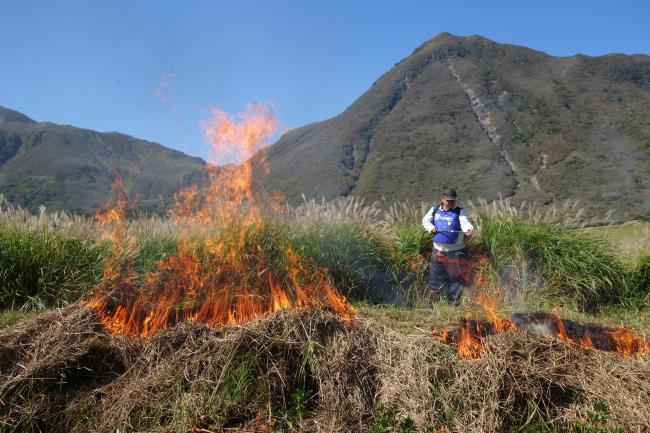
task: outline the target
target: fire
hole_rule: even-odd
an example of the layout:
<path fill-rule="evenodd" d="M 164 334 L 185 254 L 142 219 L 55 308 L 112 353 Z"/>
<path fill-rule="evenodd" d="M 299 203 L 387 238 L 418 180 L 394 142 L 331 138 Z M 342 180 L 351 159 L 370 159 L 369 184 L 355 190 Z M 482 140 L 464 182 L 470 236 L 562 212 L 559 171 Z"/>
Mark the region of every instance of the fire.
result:
<path fill-rule="evenodd" d="M 445 327 L 438 335 L 439 340 L 443 343 L 446 342 L 449 334 L 447 327 Z"/>
<path fill-rule="evenodd" d="M 623 328 L 609 329 L 594 325 L 584 325 L 568 320 L 561 319 L 557 313 L 547 313 L 541 312 L 529 314 L 516 314 L 510 317 L 504 317 L 499 314 L 496 301 L 485 294 L 476 297 L 476 303 L 482 307 L 486 320 L 480 320 L 467 318 L 462 320 L 458 329 L 450 331 L 445 329 L 437 335 L 441 342 L 456 345 L 459 358 L 479 358 L 481 351 L 483 338 L 517 328 L 522 328 L 536 332 L 547 333 L 563 341 L 569 345 L 574 345 L 587 349 L 594 349 L 617 352 L 624 356 L 635 355 L 642 356 L 650 346 L 650 342 L 631 330 Z"/>
<path fill-rule="evenodd" d="M 552 322 L 550 325 L 551 330 L 556 338 L 558 338 L 562 340 L 569 341 L 569 339 L 567 336 L 564 324 L 561 319 L 555 312 L 550 315 Z"/>
<path fill-rule="evenodd" d="M 585 331 L 583 335 L 580 339 L 580 345 L 585 348 L 589 348 L 593 347 L 593 343 L 591 339 L 591 335 L 589 331 L 590 330 L 585 330 Z"/>
<path fill-rule="evenodd" d="M 510 317 L 504 317 L 500 312 L 496 299 L 501 289 L 490 278 L 490 273 L 485 271 L 492 268 L 490 259 L 477 251 L 471 251 L 471 258 L 441 258 L 441 260 L 455 267 L 463 284 L 477 288 L 479 292 L 474 301 L 481 309 L 483 319 L 462 318 L 459 328 L 451 330 L 445 328 L 441 331 L 434 330 L 433 334 L 439 341 L 456 347 L 460 358 L 471 359 L 480 357 L 484 338 L 488 336 L 505 332 L 518 328 L 551 335 L 569 345 L 574 345 L 587 349 L 594 349 L 617 352 L 624 356 L 635 355 L 643 355 L 650 347 L 650 341 L 639 336 L 632 331 L 624 328 L 609 329 L 594 325 L 582 325 L 562 318 L 557 314 L 558 306 L 554 307 L 550 313 L 542 312 L 527 314 L 515 314 Z M 491 297 L 487 292 L 494 293 Z"/>
<path fill-rule="evenodd" d="M 499 314 L 496 299 L 490 297 L 482 293 L 476 297 L 476 303 L 481 306 L 488 317 L 488 319 L 495 333 L 505 332 L 506 331 L 515 328 L 514 322 L 509 318 L 504 318 Z"/>
<path fill-rule="evenodd" d="M 123 179 L 116 182 L 105 211 L 96 214 L 101 227 L 113 245 L 111 257 L 105 264 L 104 278 L 88 304 L 98 312 L 105 327 L 113 333 L 137 336 L 147 336 L 185 321 L 201 322 L 211 326 L 245 322 L 255 317 L 286 309 L 320 308 L 332 310 L 345 318 L 352 318 L 356 312 L 328 281 L 326 271 L 306 264 L 300 255 L 264 215 L 278 207 L 278 194 L 263 195 L 254 187 L 255 179 L 269 171 L 266 162 L 252 160 L 278 125 L 269 109 L 260 104 L 254 104 L 236 119 L 217 109 L 212 109 L 212 118 L 202 124 L 206 139 L 212 144 L 211 161 L 206 170 L 208 183 L 203 190 L 194 185 L 180 191 L 168 216 L 179 226 L 175 252 L 156 263 L 155 270 L 141 274 L 135 271 L 139 251 L 135 237 L 129 236 L 126 220 L 128 201 Z"/>
<path fill-rule="evenodd" d="M 636 353 L 641 354 L 645 353 L 648 347 L 650 347 L 650 342 L 638 336 L 631 330 L 623 328 L 617 328 L 609 331 L 605 331 L 605 335 L 613 342 L 618 352 L 626 356 L 628 356 Z"/>
<path fill-rule="evenodd" d="M 480 340 L 469 327 L 470 326 L 467 322 L 465 325 L 461 326 L 460 331 L 460 336 L 459 341 L 457 346 L 458 354 L 459 358 L 467 358 L 471 359 L 479 357 L 482 345 Z"/>
<path fill-rule="evenodd" d="M 265 140 L 278 128 L 278 124 L 269 107 L 259 103 L 249 104 L 248 111 L 237 115 L 241 122 L 237 123 L 235 119 L 219 108 L 211 108 L 212 118 L 200 123 L 205 136 L 211 144 L 210 161 L 214 164 L 240 164 L 250 159 L 265 145 Z"/>

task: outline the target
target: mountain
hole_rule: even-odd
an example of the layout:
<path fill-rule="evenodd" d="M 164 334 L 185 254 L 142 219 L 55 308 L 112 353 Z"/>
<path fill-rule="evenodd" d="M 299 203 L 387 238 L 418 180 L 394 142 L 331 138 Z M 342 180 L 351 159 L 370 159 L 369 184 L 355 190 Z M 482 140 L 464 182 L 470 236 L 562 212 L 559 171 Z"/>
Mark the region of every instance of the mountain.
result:
<path fill-rule="evenodd" d="M 349 195 L 388 200 L 436 201 L 444 186 L 455 187 L 464 199 L 512 197 L 514 203 L 525 201 L 551 203 L 576 198 L 594 216 L 613 208 L 618 219 L 650 215 L 650 57 L 646 55 L 622 55 L 554 57 L 525 47 L 502 44 L 477 36 L 459 37 L 444 32 L 423 44 L 382 76 L 346 110 L 334 118 L 293 129 L 255 157 L 267 157 L 271 171 L 264 183 L 283 193 L 290 203 L 300 202 L 302 196 L 330 199 Z M 204 181 L 204 161 L 144 140 L 117 133 L 105 133 L 33 120 L 21 113 L 0 107 L 0 192 L 11 201 L 35 210 L 41 203 L 52 209 L 92 212 L 106 200 L 116 168 L 122 174 L 144 210 L 161 210 L 181 184 Z"/>
<path fill-rule="evenodd" d="M 160 211 L 171 199 L 182 183 L 188 184 L 201 178 L 204 161 L 154 143 L 114 132 L 104 133 L 45 122 L 37 122 L 18 112 L 0 107 L 0 191 L 11 202 L 34 210 L 42 204 L 53 210 L 64 209 L 77 212 L 88 213 L 98 209 L 105 201 L 109 194 L 112 181 L 118 172 L 123 176 L 133 197 L 137 196 L 139 209 L 149 211 Z"/>
<path fill-rule="evenodd" d="M 479 36 L 461 37 L 443 33 L 426 42 L 382 76 L 344 112 L 333 118 L 289 131 L 275 144 L 264 151 L 271 169 L 269 185 L 280 190 L 290 202 L 300 201 L 303 193 L 309 197 L 363 196 L 370 200 L 385 198 L 392 200 L 437 201 L 443 186 L 454 186 L 465 199 L 511 197 L 516 204 L 525 200 L 546 203 L 576 198 L 593 214 L 615 208 L 620 219 L 636 215 L 650 216 L 650 58 L 645 55 L 622 55 L 554 57 L 528 48 L 497 43 Z"/>

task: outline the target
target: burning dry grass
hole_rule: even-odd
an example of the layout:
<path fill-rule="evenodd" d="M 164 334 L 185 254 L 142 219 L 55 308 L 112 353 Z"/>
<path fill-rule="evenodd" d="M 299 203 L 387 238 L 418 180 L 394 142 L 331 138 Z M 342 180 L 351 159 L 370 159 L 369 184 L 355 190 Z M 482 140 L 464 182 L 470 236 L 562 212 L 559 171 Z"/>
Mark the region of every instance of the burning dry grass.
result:
<path fill-rule="evenodd" d="M 244 325 L 214 328 L 187 323 L 146 340 L 109 335 L 103 328 L 96 313 L 84 307 L 71 307 L 47 314 L 0 331 L 0 365 L 2 369 L 0 422 L 7 430 L 32 431 L 113 431 L 117 428 L 128 431 L 186 431 L 193 427 L 259 426 L 304 421 L 287 413 L 293 395 L 300 394 L 308 410 L 317 407 L 309 422 L 340 427 L 355 424 L 359 415 L 367 419 L 371 413 L 376 384 L 373 361 L 376 335 L 362 323 L 351 324 L 332 314 L 316 310 L 282 312 L 270 318 L 254 320 Z"/>
<path fill-rule="evenodd" d="M 648 301 L 647 265 L 626 273 L 615 255 L 607 253 L 603 239 L 565 228 L 578 223 L 572 206 L 538 208 L 533 206 L 514 208 L 505 199 L 497 203 L 481 205 L 473 210 L 477 225 L 490 229 L 480 232 L 474 243 L 491 256 L 502 285 L 509 288 L 499 294 L 501 299 L 518 302 L 528 301 L 531 295 L 562 303 L 571 303 L 591 307 L 611 303 Z M 353 197 L 326 203 L 307 201 L 296 209 L 288 209 L 273 217 L 290 228 L 293 245 L 309 261 L 327 269 L 340 292 L 362 300 L 367 294 L 385 293 L 388 285 L 403 291 L 402 297 L 422 306 L 429 300 L 420 298 L 425 291 L 431 239 L 421 228 L 419 222 L 424 207 L 407 204 L 366 203 Z M 90 219 L 59 213 L 42 213 L 36 216 L 2 202 L 0 206 L 0 236 L 14 236 L 16 244 L 30 248 L 0 248 L 0 261 L 12 265 L 16 272 L 0 273 L 1 286 L 12 288 L 0 293 L 0 303 L 6 307 L 22 308 L 58 306 L 77 299 L 89 291 L 89 287 L 97 283 L 101 259 L 111 250 L 111 243 L 102 239 L 99 223 Z M 177 250 L 179 237 L 196 240 L 213 238 L 222 227 L 217 224 L 189 224 L 170 218 L 135 218 L 129 213 L 123 227 L 123 239 L 136 239 L 138 246 L 137 268 L 154 271 L 156 263 Z M 79 270 L 72 258 L 77 253 L 87 255 L 93 266 Z M 67 240 L 63 248 L 52 248 L 42 239 Z M 35 284 L 24 283 L 22 275 L 39 276 Z M 45 266 L 33 258 L 41 258 L 57 265 Z M 60 288 L 66 286 L 66 297 L 60 296 Z M 79 284 L 82 279 L 94 284 Z M 61 284 L 61 271 L 66 280 Z M 261 215 L 265 222 L 269 215 Z M 79 243 L 84 249 L 74 248 Z"/>
<path fill-rule="evenodd" d="M 582 349 L 545 335 L 516 330 L 485 338 L 481 359 L 461 360 L 452 348 L 431 338 L 429 331 L 395 332 L 372 320 L 360 318 L 351 322 L 319 310 L 284 311 L 243 324 L 216 328 L 186 323 L 145 340 L 107 334 L 94 311 L 78 306 L 57 310 L 0 330 L 0 424 L 2 431 L 189 431 L 194 427 L 216 432 L 228 428 L 252 431 L 293 430 L 334 432 L 367 431 L 379 404 L 399 406 L 399 417 L 411 417 L 419 427 L 462 432 L 504 431 L 541 422 L 555 430 L 576 431 L 576 421 L 583 420 L 601 403 L 608 405 L 611 418 L 605 422 L 633 432 L 650 430 L 650 362 L 645 358 Z"/>

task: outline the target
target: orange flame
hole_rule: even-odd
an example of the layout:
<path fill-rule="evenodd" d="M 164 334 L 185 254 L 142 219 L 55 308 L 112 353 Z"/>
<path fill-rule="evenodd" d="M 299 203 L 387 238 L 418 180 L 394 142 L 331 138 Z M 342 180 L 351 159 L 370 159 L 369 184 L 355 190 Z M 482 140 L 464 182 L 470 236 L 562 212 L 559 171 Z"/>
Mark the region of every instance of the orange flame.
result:
<path fill-rule="evenodd" d="M 551 316 L 552 319 L 551 330 L 554 334 L 556 338 L 567 341 L 569 340 L 565 329 L 564 324 L 561 319 L 556 313 L 552 313 Z"/>
<path fill-rule="evenodd" d="M 617 328 L 609 331 L 605 331 L 605 335 L 614 343 L 617 351 L 625 356 L 636 354 L 643 355 L 649 346 L 649 342 L 638 336 L 631 330 L 624 328 Z"/>
<path fill-rule="evenodd" d="M 469 325 L 466 324 L 460 328 L 460 335 L 458 344 L 457 349 L 459 358 L 470 359 L 479 358 L 482 344 L 480 339 L 474 335 L 474 333 L 470 330 Z"/>
<path fill-rule="evenodd" d="M 126 189 L 122 180 L 114 189 L 115 197 L 108 201 L 106 210 L 98 214 L 101 228 L 111 227 L 109 239 L 128 253 L 119 255 L 133 258 L 110 266 L 89 305 L 98 311 L 105 327 L 114 333 L 138 336 L 146 336 L 184 321 L 194 321 L 213 326 L 247 321 L 255 317 L 286 309 L 321 308 L 333 310 L 346 319 L 357 313 L 327 280 L 326 271 L 306 265 L 294 248 L 280 238 L 270 238 L 271 245 L 262 248 L 256 239 L 266 227 L 261 208 L 274 208 L 275 203 L 264 201 L 254 189 L 255 167 L 260 165 L 265 173 L 269 168 L 264 160 L 253 162 L 251 158 L 261 149 L 277 125 L 269 110 L 260 104 L 254 104 L 248 113 L 240 114 L 238 123 L 221 110 L 213 109 L 211 121 L 202 124 L 206 137 L 212 144 L 211 161 L 238 163 L 220 167 L 213 163 L 207 166 L 208 186 L 201 190 L 194 185 L 184 189 L 176 195 L 176 203 L 170 211 L 170 217 L 180 225 L 175 253 L 157 262 L 155 270 L 139 277 L 132 264 L 138 252 L 135 239 L 126 242 Z M 191 236 L 192 230 L 203 230 L 203 237 Z M 278 195 L 270 195 L 271 200 L 278 200 Z"/>
<path fill-rule="evenodd" d="M 447 327 L 445 327 L 438 335 L 439 341 L 443 343 L 445 343 L 446 342 L 449 335 L 449 332 Z"/>
<path fill-rule="evenodd" d="M 481 292 L 476 298 L 476 303 L 479 304 L 487 315 L 490 322 L 495 333 L 505 332 L 506 331 L 515 328 L 514 322 L 509 318 L 505 318 L 500 315 L 498 311 L 498 306 L 496 300 Z"/>
<path fill-rule="evenodd" d="M 580 325 L 573 324 L 568 333 L 564 321 L 555 313 L 533 313 L 529 322 L 519 320 L 517 323 L 529 323 L 537 325 L 543 325 L 543 329 L 547 329 L 553 336 L 570 344 L 574 344 L 584 348 L 595 348 L 610 351 L 615 351 L 625 356 L 636 354 L 640 356 L 644 354 L 650 346 L 650 342 L 633 331 L 625 328 L 607 329 L 591 325 L 588 329 Z M 480 294 L 475 301 L 482 307 L 488 320 L 473 320 L 468 318 L 463 321 L 457 331 L 450 333 L 446 329 L 437 335 L 441 342 L 450 342 L 457 347 L 459 358 L 475 358 L 480 356 L 482 344 L 482 338 L 514 329 L 518 326 L 512 318 L 504 318 L 499 314 L 496 301 L 485 294 Z"/>
<path fill-rule="evenodd" d="M 259 103 L 249 104 L 248 111 L 237 115 L 241 122 L 237 123 L 235 119 L 219 108 L 211 108 L 212 119 L 200 123 L 205 136 L 212 145 L 209 157 L 210 162 L 214 164 L 240 164 L 248 160 L 256 154 L 259 150 L 265 146 L 265 142 L 277 128 L 278 124 L 269 107 Z"/>
<path fill-rule="evenodd" d="M 579 342 L 580 345 L 585 348 L 589 348 L 593 347 L 593 343 L 591 339 L 591 335 L 589 331 L 590 330 L 585 330 L 585 331 Z"/>

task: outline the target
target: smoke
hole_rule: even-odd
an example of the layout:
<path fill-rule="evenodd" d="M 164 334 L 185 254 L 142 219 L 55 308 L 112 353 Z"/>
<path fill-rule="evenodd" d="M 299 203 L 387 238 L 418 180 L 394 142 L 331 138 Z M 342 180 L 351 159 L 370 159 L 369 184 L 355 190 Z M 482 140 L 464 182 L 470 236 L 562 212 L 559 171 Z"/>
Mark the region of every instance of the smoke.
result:
<path fill-rule="evenodd" d="M 167 102 L 171 100 L 171 96 L 170 92 L 173 87 L 173 82 L 175 77 L 175 73 L 171 72 L 166 72 L 162 74 L 160 82 L 158 86 L 154 90 L 152 94 L 156 97 L 162 102 Z"/>

